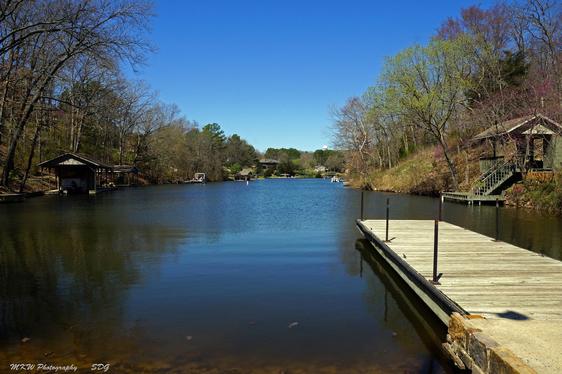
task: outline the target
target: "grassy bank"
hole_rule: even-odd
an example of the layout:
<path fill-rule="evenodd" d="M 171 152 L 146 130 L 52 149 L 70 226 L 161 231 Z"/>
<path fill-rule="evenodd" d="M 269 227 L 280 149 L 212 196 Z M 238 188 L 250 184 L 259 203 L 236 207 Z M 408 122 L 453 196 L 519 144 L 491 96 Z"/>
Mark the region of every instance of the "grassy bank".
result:
<path fill-rule="evenodd" d="M 531 208 L 558 214 L 562 214 L 562 171 L 555 174 L 537 173 L 530 173 L 526 175 L 523 181 L 512 186 L 506 192 L 506 203 L 513 206 Z"/>
<path fill-rule="evenodd" d="M 435 196 L 441 192 L 451 190 L 453 185 L 451 175 L 444 158 L 437 147 L 428 147 L 418 151 L 403 159 L 390 169 L 371 171 L 363 187 L 374 190 L 413 194 Z M 460 152 L 454 159 L 461 189 L 469 189 L 471 183 L 478 175 L 477 151 L 472 153 Z M 355 186 L 361 183 L 355 180 Z"/>

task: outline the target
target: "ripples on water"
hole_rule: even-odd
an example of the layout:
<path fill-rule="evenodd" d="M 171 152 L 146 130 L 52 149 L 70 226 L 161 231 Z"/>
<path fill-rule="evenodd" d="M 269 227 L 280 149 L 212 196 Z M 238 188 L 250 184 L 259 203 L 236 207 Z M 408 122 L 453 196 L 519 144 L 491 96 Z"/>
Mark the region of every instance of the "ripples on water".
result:
<path fill-rule="evenodd" d="M 160 186 L 124 190 L 97 196 L 47 197 L 31 199 L 22 204 L 0 205 L 0 363 L 23 362 L 73 363 L 87 369 L 91 363 L 109 362 L 115 372 L 161 371 L 198 372 L 320 372 L 441 372 L 450 370 L 436 349 L 442 337 L 418 303 L 413 303 L 359 238 L 353 223 L 359 212 L 359 192 L 322 180 L 266 180 L 249 183 L 223 183 L 203 185 Z M 436 200 L 392 195 L 391 215 L 395 218 L 432 218 Z M 447 204 L 444 217 L 490 234 L 490 225 L 480 221 L 494 212 L 489 207 L 473 208 Z M 507 224 L 502 234 L 554 256 L 560 255 L 560 229 L 540 242 Z M 385 194 L 369 193 L 367 199 L 367 215 L 382 218 Z M 508 215 L 510 222 L 528 222 L 519 215 Z M 543 218 L 543 229 L 561 223 Z M 21 344 L 24 336 L 32 340 Z"/>

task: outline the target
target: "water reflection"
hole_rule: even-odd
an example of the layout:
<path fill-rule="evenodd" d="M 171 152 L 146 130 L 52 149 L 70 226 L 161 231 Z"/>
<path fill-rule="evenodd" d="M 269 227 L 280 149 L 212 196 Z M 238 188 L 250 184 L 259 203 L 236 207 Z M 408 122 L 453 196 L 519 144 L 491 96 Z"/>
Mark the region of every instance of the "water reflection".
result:
<path fill-rule="evenodd" d="M 440 370 L 439 354 L 428 342 L 422 319 L 412 318 L 383 270 L 363 252 L 354 249 L 359 235 L 353 224 L 359 213 L 359 192 L 321 180 L 268 180 L 247 184 L 233 183 L 131 189 L 94 197 L 47 197 L 27 200 L 24 204 L 0 205 L 0 362 L 50 359 L 52 363 L 87 363 L 109 361 L 118 372 L 234 370 L 241 372 L 371 372 Z M 392 217 L 426 218 L 436 200 L 410 197 L 393 202 Z M 385 194 L 369 194 L 367 215 L 374 216 L 380 213 Z M 457 207 L 448 208 L 445 213 L 453 217 Z M 300 322 L 296 328 L 287 328 L 293 322 Z M 20 343 L 25 336 L 32 340 Z"/>
<path fill-rule="evenodd" d="M 148 268 L 157 268 L 158 261 L 140 265 L 135 259 L 138 253 L 155 253 L 172 250 L 186 237 L 181 231 L 150 225 L 133 225 L 123 222 L 126 227 L 112 225 L 95 206 L 86 215 L 75 211 L 53 219 L 40 212 L 25 215 L 14 211 L 0 223 L 1 250 L 0 255 L 0 342 L 4 344 L 14 343 L 25 337 L 47 336 L 51 339 L 72 339 L 88 344 L 82 337 L 88 335 L 87 330 L 94 330 L 99 339 L 110 339 L 114 329 L 122 323 L 122 311 L 120 307 L 129 287 L 141 284 Z"/>
<path fill-rule="evenodd" d="M 378 254 L 367 240 L 358 239 L 355 246 L 361 257 L 360 267 L 367 266 L 368 271 L 372 271 L 384 286 L 384 290 L 382 318 L 396 332 L 396 338 L 400 339 L 401 335 L 408 332 L 413 327 L 417 332 L 427 349 L 433 353 L 422 366 L 421 371 L 429 373 L 445 370 L 447 372 L 455 372 L 441 348 L 441 344 L 445 341 L 446 329 L 442 323 L 418 298 L 403 282 Z M 406 325 L 401 321 L 394 318 L 396 314 L 402 314 L 406 316 L 410 324 Z M 376 294 L 376 290 L 369 290 L 369 295 Z"/>

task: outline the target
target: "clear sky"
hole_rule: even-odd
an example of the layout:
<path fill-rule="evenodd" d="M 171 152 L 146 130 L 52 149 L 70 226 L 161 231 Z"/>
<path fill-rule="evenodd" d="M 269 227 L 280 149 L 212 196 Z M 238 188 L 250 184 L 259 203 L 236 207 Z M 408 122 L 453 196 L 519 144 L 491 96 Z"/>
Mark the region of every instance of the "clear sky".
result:
<path fill-rule="evenodd" d="M 157 16 L 154 20 L 150 40 L 159 49 L 135 77 L 147 81 L 159 94 L 163 101 L 177 104 L 187 118 L 203 124 L 217 121 L 227 134 L 237 133 L 263 152 L 267 147 L 293 147 L 305 150 L 314 150 L 331 143 L 331 108 L 341 106 L 349 96 L 362 94 L 368 86 L 374 83 L 386 56 L 392 55 L 415 43 L 425 43 L 446 17 L 459 15 L 460 9 L 476 3 L 468 0 L 386 0 L 382 1 L 372 0 L 254 0 L 160 0 L 155 3 Z"/>

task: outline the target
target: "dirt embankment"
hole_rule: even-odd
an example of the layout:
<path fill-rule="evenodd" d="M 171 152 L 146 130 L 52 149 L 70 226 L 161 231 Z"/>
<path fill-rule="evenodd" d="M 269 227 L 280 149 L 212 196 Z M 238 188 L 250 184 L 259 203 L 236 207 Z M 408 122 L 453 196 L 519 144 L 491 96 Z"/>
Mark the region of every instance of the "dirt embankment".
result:
<path fill-rule="evenodd" d="M 523 181 L 514 185 L 506 190 L 506 204 L 514 206 L 535 209 L 557 214 L 562 214 L 562 172 L 555 173 L 547 172 L 530 172 L 524 177 Z"/>
<path fill-rule="evenodd" d="M 363 183 L 355 179 L 351 178 L 351 186 L 358 188 L 362 187 L 373 190 L 433 196 L 438 196 L 440 192 L 453 190 L 452 178 L 448 167 L 438 147 L 428 147 L 417 152 L 402 160 L 396 165 L 389 169 L 372 171 Z M 555 173 L 549 172 L 530 172 L 524 176 L 523 181 L 516 184 L 505 191 L 507 205 L 535 209 L 558 214 L 562 214 L 562 172 Z M 460 191 L 469 191 L 480 174 L 479 164 L 480 148 L 457 152 L 453 157 L 456 169 Z"/>
<path fill-rule="evenodd" d="M 366 187 L 374 190 L 425 195 L 436 196 L 442 191 L 448 191 L 453 189 L 453 185 L 450 171 L 440 149 L 436 147 L 427 147 L 402 160 L 396 165 L 389 169 L 373 171 L 369 174 Z M 462 151 L 453 156 L 460 190 L 468 190 L 479 174 L 478 157 L 478 150 L 474 151 Z"/>

